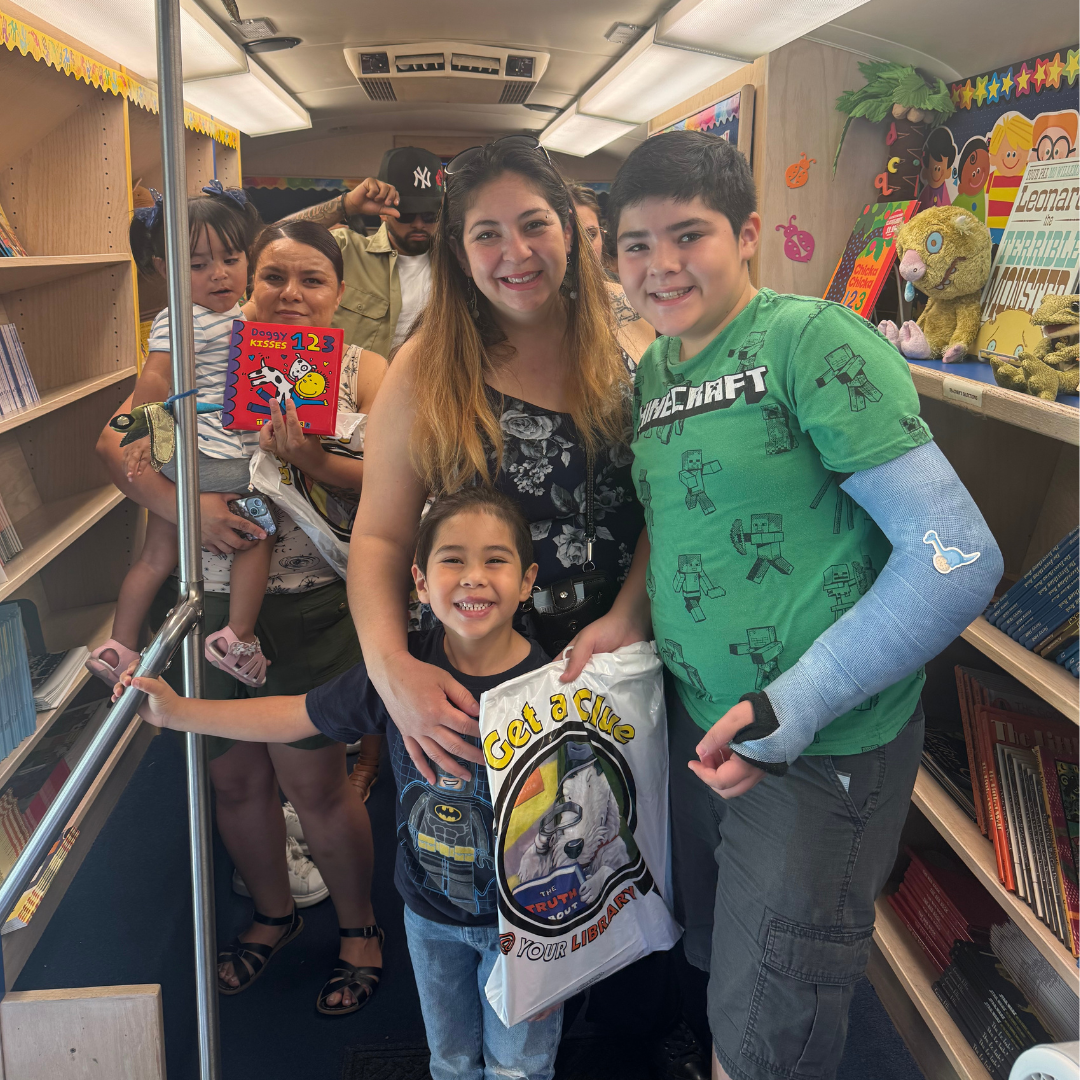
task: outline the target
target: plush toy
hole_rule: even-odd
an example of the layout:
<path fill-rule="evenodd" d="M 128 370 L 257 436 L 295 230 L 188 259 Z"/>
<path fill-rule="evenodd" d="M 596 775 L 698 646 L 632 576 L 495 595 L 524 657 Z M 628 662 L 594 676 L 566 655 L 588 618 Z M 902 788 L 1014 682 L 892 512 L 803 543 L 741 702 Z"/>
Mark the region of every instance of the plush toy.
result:
<path fill-rule="evenodd" d="M 164 402 L 150 403 L 133 407 L 132 413 L 119 413 L 109 421 L 109 427 L 124 435 L 121 446 L 145 437 L 150 436 L 150 460 L 153 470 L 158 471 L 172 459 L 175 449 L 175 423 L 173 413 L 173 405 L 177 398 L 173 397 Z M 198 403 L 196 407 L 197 414 L 221 410 L 222 405 Z"/>
<path fill-rule="evenodd" d="M 929 207 L 915 216 L 897 232 L 897 250 L 901 257 L 899 272 L 906 282 L 905 299 L 913 300 L 915 286 L 928 297 L 926 307 L 916 323 L 908 321 L 898 328 L 892 321 L 883 321 L 878 328 L 908 359 L 940 359 L 947 363 L 961 362 L 974 346 L 980 325 L 979 295 L 989 276 L 991 255 L 990 231 L 970 212 L 957 207 Z"/>
<path fill-rule="evenodd" d="M 1077 394 L 1080 381 L 1080 298 L 1077 294 L 1065 295 L 1047 294 L 1030 320 L 1033 326 L 1042 327 L 1043 338 L 1031 349 L 1020 351 L 1017 364 L 1004 359 L 992 358 L 990 362 L 998 385 L 1054 402 L 1059 393 Z"/>

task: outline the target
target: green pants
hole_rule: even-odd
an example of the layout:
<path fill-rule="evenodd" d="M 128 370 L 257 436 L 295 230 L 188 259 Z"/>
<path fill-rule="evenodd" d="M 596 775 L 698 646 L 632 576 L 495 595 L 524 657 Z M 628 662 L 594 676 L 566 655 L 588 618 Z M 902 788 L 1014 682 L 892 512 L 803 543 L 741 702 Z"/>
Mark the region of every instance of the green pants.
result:
<path fill-rule="evenodd" d="M 202 670 L 202 697 L 213 700 L 229 700 L 251 697 L 304 694 L 348 669 L 363 659 L 349 610 L 345 582 L 338 581 L 306 592 L 266 595 L 255 629 L 269 663 L 266 683 L 260 688 L 249 687 L 204 660 Z M 204 599 L 204 623 L 207 636 L 228 624 L 229 600 L 228 593 L 206 593 Z M 152 626 L 159 626 L 178 596 L 178 582 L 171 577 L 158 593 L 150 612 Z M 209 735 L 207 741 L 211 760 L 226 752 L 236 741 Z M 288 745 L 303 749 L 319 749 L 334 743 L 321 733 Z M 174 689 L 181 690 L 181 666 L 177 660 L 164 675 Z"/>

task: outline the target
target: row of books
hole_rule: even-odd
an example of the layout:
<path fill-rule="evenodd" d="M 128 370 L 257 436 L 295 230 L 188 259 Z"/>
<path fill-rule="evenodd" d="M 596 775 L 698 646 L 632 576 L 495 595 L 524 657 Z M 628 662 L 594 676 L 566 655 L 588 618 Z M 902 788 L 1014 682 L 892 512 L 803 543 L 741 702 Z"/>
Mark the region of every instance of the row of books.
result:
<path fill-rule="evenodd" d="M 22 550 L 22 544 L 12 521 L 0 497 L 0 568 Z"/>
<path fill-rule="evenodd" d="M 36 729 L 36 714 L 26 641 L 20 607 L 17 603 L 0 604 L 0 757 L 5 757 Z"/>
<path fill-rule="evenodd" d="M 939 977 L 933 984 L 934 991 L 992 1076 L 1007 1080 L 1012 1063 L 1028 1047 L 1043 1042 L 1076 1040 L 1080 1002 L 1029 940 L 972 875 L 951 853 L 907 848 L 910 861 L 899 888 L 886 899 L 923 950 Z"/>
<path fill-rule="evenodd" d="M 0 327 L 0 419 L 39 404 L 40 398 L 20 340 L 13 324 L 4 322 Z"/>
<path fill-rule="evenodd" d="M 1 207 L 0 208 L 0 257 L 26 256 L 28 254 L 17 238 L 14 230 Z"/>
<path fill-rule="evenodd" d="M 986 610 L 986 618 L 993 625 L 1026 648 L 1063 666 L 1075 676 L 1078 672 L 1080 608 L 1080 529 L 1074 529 Z"/>
<path fill-rule="evenodd" d="M 1077 882 L 1078 804 L 1078 727 L 1028 689 L 1007 675 L 956 667 L 955 672 L 969 770 L 974 782 L 973 799 L 977 825 L 993 842 L 999 879 L 1006 889 L 1027 902 L 1042 922 L 1076 955 L 1080 955 L 1080 893 Z"/>

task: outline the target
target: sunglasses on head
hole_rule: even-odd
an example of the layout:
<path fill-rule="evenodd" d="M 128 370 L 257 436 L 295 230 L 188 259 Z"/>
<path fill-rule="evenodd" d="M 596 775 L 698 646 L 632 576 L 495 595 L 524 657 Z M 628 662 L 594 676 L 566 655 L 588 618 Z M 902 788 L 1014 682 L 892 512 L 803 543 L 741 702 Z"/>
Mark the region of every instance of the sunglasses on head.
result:
<path fill-rule="evenodd" d="M 547 160 L 549 164 L 554 165 L 546 148 L 541 145 L 536 137 L 531 135 L 507 135 L 494 140 L 488 144 L 471 147 L 454 156 L 445 166 L 444 171 L 447 180 L 460 172 L 472 162 L 476 160 L 486 147 L 501 144 L 506 144 L 539 151 Z"/>
<path fill-rule="evenodd" d="M 431 224 L 437 221 L 438 216 L 438 212 L 434 211 L 427 212 L 405 213 L 399 212 L 397 220 L 402 224 L 408 225 L 414 223 L 418 217 L 424 224 Z"/>

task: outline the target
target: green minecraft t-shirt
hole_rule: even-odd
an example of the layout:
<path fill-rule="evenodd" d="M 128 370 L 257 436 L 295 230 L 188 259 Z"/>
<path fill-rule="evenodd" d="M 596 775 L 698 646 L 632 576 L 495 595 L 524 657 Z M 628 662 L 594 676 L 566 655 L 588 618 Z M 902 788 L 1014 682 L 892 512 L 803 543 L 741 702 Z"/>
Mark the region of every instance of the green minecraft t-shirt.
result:
<path fill-rule="evenodd" d="M 652 545 L 646 580 L 657 646 L 692 717 L 706 730 L 745 693 L 767 687 L 866 592 L 892 552 L 882 531 L 839 486 L 848 474 L 884 464 L 933 438 L 919 415 L 919 402 L 906 362 L 892 345 L 863 319 L 836 303 L 761 290 L 741 313 L 700 353 L 680 363 L 680 339 L 660 337 L 646 352 L 637 371 L 635 389 L 634 477 Z M 913 712 L 925 678 L 920 670 L 820 730 L 807 754 L 848 755 L 890 742 Z"/>

